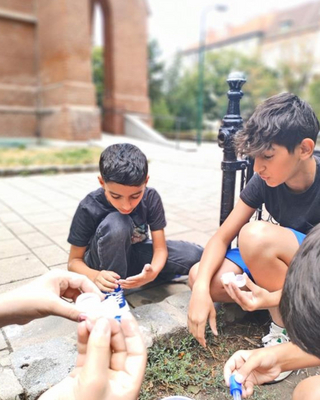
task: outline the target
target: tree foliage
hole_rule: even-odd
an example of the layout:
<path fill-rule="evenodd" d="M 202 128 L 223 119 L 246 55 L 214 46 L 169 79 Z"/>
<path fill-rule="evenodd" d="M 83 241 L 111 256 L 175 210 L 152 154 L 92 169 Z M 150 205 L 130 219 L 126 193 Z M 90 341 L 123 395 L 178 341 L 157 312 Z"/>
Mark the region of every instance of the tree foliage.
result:
<path fill-rule="evenodd" d="M 93 81 L 95 86 L 96 92 L 96 98 L 97 104 L 101 109 L 103 106 L 104 82 L 104 54 L 103 47 L 94 47 L 92 53 L 92 67 Z"/>

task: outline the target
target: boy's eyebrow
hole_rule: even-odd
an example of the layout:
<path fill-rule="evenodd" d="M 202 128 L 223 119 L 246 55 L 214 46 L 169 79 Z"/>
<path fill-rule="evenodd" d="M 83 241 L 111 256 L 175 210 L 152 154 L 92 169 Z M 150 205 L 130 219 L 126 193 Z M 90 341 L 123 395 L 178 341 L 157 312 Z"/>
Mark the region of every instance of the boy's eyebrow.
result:
<path fill-rule="evenodd" d="M 109 193 L 113 195 L 120 196 L 124 196 L 121 194 L 117 193 L 110 190 L 109 189 Z M 140 194 L 144 191 L 142 190 L 140 190 L 136 192 L 131 194 L 131 196 Z"/>

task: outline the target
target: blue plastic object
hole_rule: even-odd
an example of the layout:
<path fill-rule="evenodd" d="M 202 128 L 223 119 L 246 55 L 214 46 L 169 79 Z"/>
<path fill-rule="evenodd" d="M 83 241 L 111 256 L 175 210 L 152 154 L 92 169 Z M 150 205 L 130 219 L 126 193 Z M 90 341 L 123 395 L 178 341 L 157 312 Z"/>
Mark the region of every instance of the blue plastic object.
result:
<path fill-rule="evenodd" d="M 242 390 L 242 384 L 237 382 L 235 379 L 235 375 L 231 375 L 229 383 L 230 383 L 230 393 L 233 397 L 234 400 L 241 400 Z"/>

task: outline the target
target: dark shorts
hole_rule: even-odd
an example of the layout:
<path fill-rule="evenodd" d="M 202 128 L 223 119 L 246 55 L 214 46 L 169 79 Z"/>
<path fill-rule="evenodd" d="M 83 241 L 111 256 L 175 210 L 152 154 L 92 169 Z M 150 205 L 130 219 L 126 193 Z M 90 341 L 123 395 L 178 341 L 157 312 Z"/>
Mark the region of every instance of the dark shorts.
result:
<path fill-rule="evenodd" d="M 252 281 L 254 279 L 253 278 L 248 268 L 244 262 L 240 254 L 239 249 L 240 248 L 235 248 L 227 251 L 225 258 L 226 258 L 233 262 L 243 270 L 248 276 Z M 286 228 L 291 230 L 295 235 L 298 241 L 299 245 L 301 245 L 306 235 L 300 232 L 290 228 Z"/>

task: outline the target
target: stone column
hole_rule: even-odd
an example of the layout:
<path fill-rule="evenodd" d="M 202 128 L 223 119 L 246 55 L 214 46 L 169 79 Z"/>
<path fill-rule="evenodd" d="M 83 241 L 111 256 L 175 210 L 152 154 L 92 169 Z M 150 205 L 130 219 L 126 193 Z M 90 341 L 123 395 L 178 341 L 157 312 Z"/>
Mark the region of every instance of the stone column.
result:
<path fill-rule="evenodd" d="M 148 81 L 147 62 L 148 58 L 147 47 L 147 22 L 148 10 L 146 0 L 100 0 L 105 16 L 105 85 L 103 130 L 115 134 L 123 134 L 124 129 L 123 116 L 124 112 L 134 112 L 146 114 L 150 114 L 150 104 L 148 96 Z"/>
<path fill-rule="evenodd" d="M 37 57 L 36 61 L 38 72 L 38 112 L 41 137 L 55 139 L 78 140 L 86 140 L 100 137 L 100 120 L 99 111 L 96 106 L 94 86 L 92 82 L 90 30 L 90 10 L 88 0 L 36 0 L 37 28 L 36 51 Z"/>

